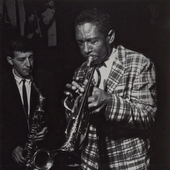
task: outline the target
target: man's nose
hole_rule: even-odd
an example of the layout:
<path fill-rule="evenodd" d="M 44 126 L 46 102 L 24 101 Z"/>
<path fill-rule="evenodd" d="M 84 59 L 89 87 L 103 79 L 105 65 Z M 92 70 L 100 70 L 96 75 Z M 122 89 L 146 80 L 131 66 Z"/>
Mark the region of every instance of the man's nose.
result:
<path fill-rule="evenodd" d="M 29 67 L 31 66 L 31 63 L 29 59 L 27 57 L 26 60 L 26 66 Z"/>
<path fill-rule="evenodd" d="M 89 42 L 85 42 L 84 45 L 83 50 L 85 54 L 89 54 L 92 50 L 92 47 L 87 43 Z"/>

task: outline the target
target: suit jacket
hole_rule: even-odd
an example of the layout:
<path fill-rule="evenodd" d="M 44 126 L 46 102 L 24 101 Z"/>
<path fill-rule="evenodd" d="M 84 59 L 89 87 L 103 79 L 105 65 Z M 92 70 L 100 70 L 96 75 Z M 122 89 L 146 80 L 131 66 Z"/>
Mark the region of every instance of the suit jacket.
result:
<path fill-rule="evenodd" d="M 2 76 L 1 89 L 1 129 L 2 135 L 1 139 L 2 147 L 2 164 L 12 164 L 13 162 L 11 155 L 13 150 L 18 146 L 24 147 L 27 140 L 28 130 L 28 119 L 24 112 L 20 96 L 12 71 L 6 73 Z M 63 124 L 64 120 L 57 106 L 59 106 L 57 100 L 56 87 L 54 79 L 51 73 L 43 70 L 38 70 L 35 72 L 33 72 L 33 78 L 36 85 L 39 89 L 45 98 L 43 108 L 45 112 L 43 116 L 46 123 L 43 125 L 48 127 L 48 132 L 47 136 L 45 140 L 37 143 L 40 148 L 55 149 L 59 147 L 62 143 L 63 134 L 65 128 Z M 32 86 L 31 89 L 30 112 L 30 121 L 30 126 L 32 121 L 31 118 L 35 111 L 38 104 L 38 95 Z"/>
<path fill-rule="evenodd" d="M 149 164 L 149 158 L 148 156 L 150 148 L 150 141 L 149 139 L 151 127 L 155 120 L 156 106 L 156 90 L 155 69 L 153 64 L 151 61 L 141 54 L 127 49 L 122 46 L 118 46 L 116 50 L 115 56 L 109 76 L 106 83 L 106 91 L 112 96 L 109 100 L 106 106 L 100 114 L 92 115 L 89 130 L 88 129 L 87 143 L 83 149 L 81 159 L 82 159 L 81 168 L 85 170 L 108 169 L 118 170 L 119 169 L 147 169 Z M 78 76 L 80 79 L 84 77 L 87 66 L 87 62 L 85 62 L 76 71 L 74 77 Z"/>

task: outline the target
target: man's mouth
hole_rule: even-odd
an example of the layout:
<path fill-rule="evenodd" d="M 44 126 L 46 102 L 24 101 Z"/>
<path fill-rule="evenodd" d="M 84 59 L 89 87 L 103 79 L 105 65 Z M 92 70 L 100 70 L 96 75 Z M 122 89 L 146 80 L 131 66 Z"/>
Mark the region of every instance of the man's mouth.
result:
<path fill-rule="evenodd" d="M 93 62 L 94 61 L 97 60 L 99 57 L 95 55 L 90 55 L 88 56 L 87 57 L 87 58 L 91 58 Z"/>
<path fill-rule="evenodd" d="M 102 59 L 98 56 L 94 55 L 92 55 L 87 57 L 90 58 L 91 56 L 91 64 L 89 65 L 93 66 L 97 66 L 102 63 Z"/>
<path fill-rule="evenodd" d="M 25 72 L 32 72 L 32 69 L 24 69 Z"/>

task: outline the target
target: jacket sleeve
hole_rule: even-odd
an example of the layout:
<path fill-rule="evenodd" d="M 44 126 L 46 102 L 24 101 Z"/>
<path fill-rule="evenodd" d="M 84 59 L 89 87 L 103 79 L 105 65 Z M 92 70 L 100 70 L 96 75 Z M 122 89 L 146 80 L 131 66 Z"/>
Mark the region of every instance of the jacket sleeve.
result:
<path fill-rule="evenodd" d="M 156 82 L 155 77 L 156 77 L 154 64 L 148 60 L 145 62 L 138 68 L 137 72 L 133 81 L 132 87 L 130 91 L 129 95 L 126 97 L 122 97 L 117 94 L 112 94 L 112 96 L 109 100 L 106 107 L 105 114 L 106 120 L 108 120 L 116 122 L 119 126 L 132 129 L 139 129 L 144 130 L 149 129 L 152 124 L 155 120 L 155 114 L 157 109 L 156 104 Z"/>

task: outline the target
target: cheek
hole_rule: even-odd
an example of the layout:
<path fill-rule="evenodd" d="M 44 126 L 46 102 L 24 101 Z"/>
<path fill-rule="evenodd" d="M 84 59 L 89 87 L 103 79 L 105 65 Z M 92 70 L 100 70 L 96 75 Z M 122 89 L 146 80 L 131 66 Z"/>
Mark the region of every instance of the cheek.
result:
<path fill-rule="evenodd" d="M 84 50 L 80 50 L 81 55 L 86 59 L 87 59 L 87 57 L 83 51 Z"/>
<path fill-rule="evenodd" d="M 18 71 L 22 71 L 23 67 L 23 64 L 19 63 L 20 64 L 16 64 L 15 67 Z"/>
<path fill-rule="evenodd" d="M 20 68 L 20 64 L 16 63 L 13 63 L 13 67 L 16 69 L 19 69 Z"/>
<path fill-rule="evenodd" d="M 31 61 L 30 64 L 33 65 L 33 62 L 35 61 Z"/>
<path fill-rule="evenodd" d="M 101 58 L 107 54 L 107 49 L 105 45 L 102 44 L 95 49 L 98 54 Z"/>
<path fill-rule="evenodd" d="M 22 72 L 22 67 L 20 66 L 18 67 L 17 68 L 18 72 Z"/>

